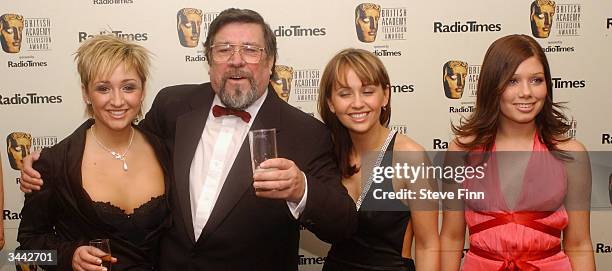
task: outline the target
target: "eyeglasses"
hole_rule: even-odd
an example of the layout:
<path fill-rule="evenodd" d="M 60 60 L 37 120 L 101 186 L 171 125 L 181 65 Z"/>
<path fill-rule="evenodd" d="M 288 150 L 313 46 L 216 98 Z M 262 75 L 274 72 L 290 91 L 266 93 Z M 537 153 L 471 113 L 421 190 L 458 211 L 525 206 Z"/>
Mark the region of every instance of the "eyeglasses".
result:
<path fill-rule="evenodd" d="M 215 44 L 210 47 L 211 51 L 212 59 L 216 62 L 224 63 L 229 61 L 232 56 L 237 52 L 238 52 L 243 60 L 247 63 L 252 64 L 259 63 L 263 54 L 264 48 L 252 45 L 228 44 Z"/>

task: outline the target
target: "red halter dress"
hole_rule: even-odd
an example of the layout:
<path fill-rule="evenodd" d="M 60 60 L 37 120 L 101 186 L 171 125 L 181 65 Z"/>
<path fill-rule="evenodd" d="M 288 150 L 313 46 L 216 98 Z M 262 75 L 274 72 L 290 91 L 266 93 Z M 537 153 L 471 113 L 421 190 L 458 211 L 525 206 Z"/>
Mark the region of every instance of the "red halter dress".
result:
<path fill-rule="evenodd" d="M 486 163 L 485 179 L 479 180 L 474 179 L 465 181 L 463 186 L 471 191 L 485 191 L 485 199 L 465 200 L 465 218 L 469 231 L 470 248 L 464 260 L 462 270 L 469 271 L 487 270 L 510 271 L 518 270 L 535 271 L 557 271 L 572 270 L 569 259 L 561 249 L 561 234 L 568 223 L 568 216 L 563 203 L 567 190 L 567 180 L 564 164 L 552 155 L 536 134 L 532 152 L 526 167 L 520 191 L 515 206 L 510 208 L 501 189 L 497 165 L 497 154 L 494 148 Z"/>

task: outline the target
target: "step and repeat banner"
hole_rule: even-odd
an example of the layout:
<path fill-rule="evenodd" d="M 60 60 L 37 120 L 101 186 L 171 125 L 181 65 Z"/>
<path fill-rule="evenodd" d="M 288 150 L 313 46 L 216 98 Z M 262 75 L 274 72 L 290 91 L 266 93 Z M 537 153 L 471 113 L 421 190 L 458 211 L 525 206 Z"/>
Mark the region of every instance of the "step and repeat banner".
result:
<path fill-rule="evenodd" d="M 1 149 L 5 198 L 3 214 L 6 250 L 14 249 L 24 195 L 18 190 L 20 159 L 31 151 L 54 145 L 74 130 L 85 117 L 79 81 L 72 55 L 82 42 L 100 33 L 109 33 L 141 43 L 154 54 L 151 79 L 148 83 L 145 107 L 150 105 L 158 90 L 167 85 L 208 82 L 208 68 L 202 46 L 210 23 L 221 11 L 229 7 L 249 8 L 262 13 L 278 38 L 279 56 L 272 82 L 280 96 L 293 106 L 316 116 L 316 100 L 323 67 L 333 54 L 346 47 L 362 48 L 373 52 L 383 60 L 390 74 L 393 112 L 391 123 L 393 128 L 412 137 L 428 150 L 445 150 L 452 135 L 449 124 L 473 112 L 480 67 L 485 51 L 494 40 L 505 35 L 519 33 L 534 36 L 544 49 L 550 62 L 556 101 L 565 102 L 571 123 L 570 136 L 579 140 L 591 151 L 612 151 L 612 82 L 610 74 L 612 59 L 612 0 L 532 0 L 414 1 L 410 0 L 344 1 L 207 1 L 77 0 L 42 1 L 4 1 L 0 7 L 0 79 L 0 135 L 6 139 L 6 148 Z M 600 159 L 593 173 L 593 197 L 597 202 L 592 211 L 592 237 L 597 265 L 600 270 L 612 269 L 612 215 L 609 195 L 612 161 L 607 164 Z M 303 229 L 300 254 L 300 270 L 321 270 L 328 246 Z M 15 270 L 14 266 L 6 264 L 0 270 Z"/>

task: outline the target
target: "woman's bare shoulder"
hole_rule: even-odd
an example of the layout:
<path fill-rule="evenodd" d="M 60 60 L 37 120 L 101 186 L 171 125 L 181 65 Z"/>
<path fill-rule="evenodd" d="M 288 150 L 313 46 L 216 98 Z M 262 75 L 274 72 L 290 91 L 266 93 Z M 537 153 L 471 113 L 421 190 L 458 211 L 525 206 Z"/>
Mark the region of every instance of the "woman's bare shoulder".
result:
<path fill-rule="evenodd" d="M 419 144 L 411 138 L 403 134 L 397 133 L 394 147 L 394 151 L 425 151 L 425 149 Z"/>

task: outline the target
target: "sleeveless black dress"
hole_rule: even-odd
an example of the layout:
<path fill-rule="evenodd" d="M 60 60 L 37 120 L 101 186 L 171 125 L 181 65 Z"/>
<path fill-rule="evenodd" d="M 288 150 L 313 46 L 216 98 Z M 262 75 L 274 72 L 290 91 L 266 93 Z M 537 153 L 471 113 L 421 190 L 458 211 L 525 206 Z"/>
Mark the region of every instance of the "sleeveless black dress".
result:
<path fill-rule="evenodd" d="M 358 212 L 358 230 L 352 237 L 346 240 L 332 244 L 322 271 L 349 271 L 374 270 L 415 271 L 414 263 L 412 259 L 402 257 L 403 240 L 410 218 L 410 211 L 366 211 L 361 208 Z M 395 137 L 393 135 L 380 166 L 390 166 L 392 162 Z M 392 191 L 391 181 L 387 179 L 379 184 L 372 183 L 370 190 L 381 188 L 386 191 Z M 368 209 L 374 209 L 375 199 L 371 198 L 372 193 L 367 193 L 368 197 L 364 199 L 362 206 L 368 205 Z M 402 204 L 398 200 L 397 204 Z"/>

